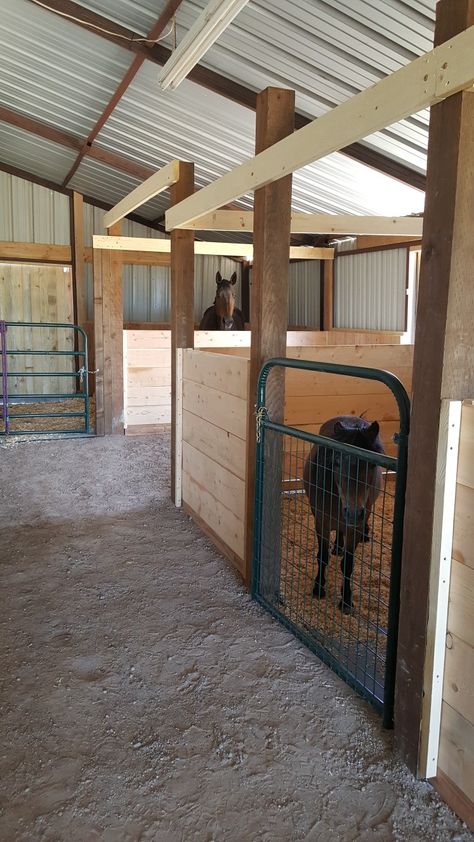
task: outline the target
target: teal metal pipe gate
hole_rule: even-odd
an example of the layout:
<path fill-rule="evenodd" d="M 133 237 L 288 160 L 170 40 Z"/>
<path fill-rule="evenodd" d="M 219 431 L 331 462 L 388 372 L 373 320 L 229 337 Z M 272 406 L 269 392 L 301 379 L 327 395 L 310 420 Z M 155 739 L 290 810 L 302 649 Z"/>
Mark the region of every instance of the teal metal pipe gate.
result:
<path fill-rule="evenodd" d="M 0 432 L 0 436 L 41 434 L 78 435 L 90 434 L 90 411 L 88 381 L 88 349 L 87 336 L 80 326 L 67 323 L 22 322 L 0 321 L 0 339 L 2 392 L 0 396 L 2 428 Z M 40 350 L 9 347 L 8 340 L 8 328 L 14 329 L 30 328 L 34 330 L 51 329 L 74 331 L 74 349 L 82 344 L 82 350 Z M 16 392 L 11 389 L 9 381 L 14 377 L 55 378 L 68 378 L 76 381 L 76 391 L 56 393 L 28 393 Z M 21 356 L 73 358 L 74 362 L 73 371 L 31 371 L 24 369 L 9 370 L 9 357 L 23 357 Z M 75 418 L 82 419 L 77 429 L 12 429 L 12 422 L 21 420 L 27 423 L 40 418 Z M 50 401 L 61 402 L 72 399 L 81 402 L 83 408 L 79 411 L 48 412 L 47 408 Z M 45 412 L 15 412 L 15 404 L 44 403 Z M 82 363 L 78 369 L 76 363 Z"/>
<path fill-rule="evenodd" d="M 402 546 L 410 407 L 408 395 L 399 380 L 389 372 L 362 367 L 286 359 L 271 359 L 261 369 L 257 390 L 257 443 L 252 596 L 288 628 L 350 685 L 382 712 L 384 727 L 392 727 L 393 720 Z M 269 373 L 274 370 L 296 369 L 380 381 L 391 391 L 397 402 L 401 427 L 394 438 L 398 446 L 397 458 L 374 452 L 272 421 L 266 409 L 266 390 Z M 382 490 L 366 522 L 371 535 L 357 545 L 352 583 L 356 604 L 344 614 L 338 604 L 340 582 L 329 583 L 325 599 L 315 598 L 315 523 L 302 483 L 304 465 L 310 447 L 316 444 L 320 453 L 344 454 L 356 470 L 357 482 L 367 482 L 369 466 L 379 466 L 383 472 Z M 341 580 L 345 577 L 346 552 L 339 547 L 339 521 L 332 553 L 341 556 Z M 337 562 L 333 557 L 325 570 L 336 577 Z M 396 477 L 394 492 L 390 490 L 394 473 Z M 346 525 L 344 542 L 349 539 Z"/>

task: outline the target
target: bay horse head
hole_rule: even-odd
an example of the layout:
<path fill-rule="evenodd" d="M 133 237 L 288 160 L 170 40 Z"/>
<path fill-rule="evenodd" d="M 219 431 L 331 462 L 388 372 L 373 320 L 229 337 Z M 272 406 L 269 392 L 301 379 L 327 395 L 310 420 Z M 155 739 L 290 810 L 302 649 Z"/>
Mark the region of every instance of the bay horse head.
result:
<path fill-rule="evenodd" d="M 220 330 L 232 330 L 234 325 L 233 315 L 235 306 L 235 297 L 233 288 L 237 280 L 237 274 L 234 272 L 229 280 L 222 278 L 220 272 L 216 273 L 216 283 L 217 287 L 214 305 Z"/>
<path fill-rule="evenodd" d="M 342 507 L 343 518 L 347 525 L 354 527 L 361 524 L 364 519 L 369 495 L 372 485 L 372 474 L 376 466 L 363 463 L 357 458 L 341 451 L 335 450 L 332 453 L 333 480 L 337 488 Z M 359 418 L 342 417 L 333 424 L 333 436 L 336 441 L 346 443 L 370 451 L 379 451 L 379 425 L 377 421 L 369 423 Z"/>

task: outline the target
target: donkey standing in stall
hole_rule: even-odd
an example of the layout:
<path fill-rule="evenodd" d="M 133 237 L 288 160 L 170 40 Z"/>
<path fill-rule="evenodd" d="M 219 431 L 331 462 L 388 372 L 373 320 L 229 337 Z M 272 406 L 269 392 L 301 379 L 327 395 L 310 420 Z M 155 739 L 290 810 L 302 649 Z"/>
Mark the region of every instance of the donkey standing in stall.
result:
<path fill-rule="evenodd" d="M 313 588 L 313 596 L 319 599 L 326 597 L 325 582 L 326 568 L 329 562 L 331 530 L 337 532 L 333 553 L 342 556 L 341 567 L 343 582 L 339 607 L 342 612 L 348 614 L 352 608 L 351 579 L 356 549 L 361 540 L 368 540 L 368 526 L 370 514 L 382 488 L 382 471 L 380 466 L 338 450 L 328 442 L 328 446 L 315 443 L 305 463 L 303 475 L 304 488 L 315 519 L 315 528 L 318 541 L 318 569 Z M 318 435 L 377 453 L 385 453 L 379 435 L 379 425 L 377 421 L 370 423 L 357 416 L 338 416 L 323 423 Z"/>
<path fill-rule="evenodd" d="M 237 279 L 235 271 L 229 280 L 222 278 L 220 272 L 216 273 L 216 283 L 217 287 L 214 303 L 211 307 L 207 308 L 202 317 L 199 328 L 201 330 L 244 330 L 244 318 L 241 310 L 235 307 L 235 297 L 233 289 Z"/>

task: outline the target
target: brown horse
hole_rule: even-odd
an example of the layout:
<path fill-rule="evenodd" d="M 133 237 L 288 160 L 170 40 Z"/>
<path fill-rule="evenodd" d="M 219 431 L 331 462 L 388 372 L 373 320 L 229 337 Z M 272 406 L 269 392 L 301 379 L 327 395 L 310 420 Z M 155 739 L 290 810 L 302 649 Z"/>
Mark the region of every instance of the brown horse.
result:
<path fill-rule="evenodd" d="M 343 578 L 339 608 L 344 613 L 350 613 L 352 606 L 351 579 L 356 549 L 361 540 L 369 540 L 368 523 L 373 506 L 382 488 L 382 472 L 380 466 L 338 450 L 337 446 L 314 444 L 305 464 L 303 475 L 304 486 L 315 520 L 315 529 L 318 540 L 318 569 L 313 588 L 313 596 L 319 599 L 326 597 L 325 584 L 326 568 L 329 562 L 331 530 L 337 532 L 333 553 L 342 556 L 341 567 Z M 385 453 L 379 435 L 379 425 L 377 421 L 370 423 L 357 416 L 340 416 L 326 421 L 321 427 L 319 435 L 378 453 Z"/>
<path fill-rule="evenodd" d="M 241 310 L 235 307 L 235 297 L 233 289 L 237 279 L 235 271 L 229 280 L 222 278 L 220 272 L 216 273 L 216 284 L 217 286 L 214 304 L 205 311 L 202 317 L 199 328 L 201 330 L 244 330 L 244 318 Z"/>

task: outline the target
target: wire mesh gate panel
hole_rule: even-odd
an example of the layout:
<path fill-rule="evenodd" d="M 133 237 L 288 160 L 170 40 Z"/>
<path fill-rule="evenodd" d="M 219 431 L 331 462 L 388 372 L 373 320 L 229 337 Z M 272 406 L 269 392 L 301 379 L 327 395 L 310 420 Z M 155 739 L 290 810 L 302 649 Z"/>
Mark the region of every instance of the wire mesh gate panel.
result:
<path fill-rule="evenodd" d="M 263 367 L 259 378 L 257 402 L 257 450 L 252 593 L 254 597 L 351 685 L 383 712 L 384 726 L 392 725 L 399 604 L 400 573 L 409 417 L 409 399 L 400 381 L 390 373 L 367 368 L 292 360 L 272 360 Z M 317 435 L 272 421 L 265 407 L 267 379 L 271 370 L 292 368 L 381 381 L 393 392 L 400 412 L 397 458 L 379 452 L 378 425 L 343 417 Z"/>
<path fill-rule="evenodd" d="M 90 433 L 90 409 L 88 385 L 88 353 L 87 336 L 80 326 L 64 323 L 14 322 L 0 321 L 1 380 L 2 386 L 0 397 L 0 436 L 40 434 L 61 434 L 82 435 Z"/>

